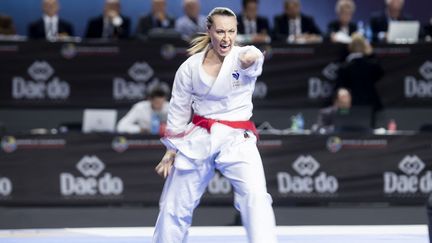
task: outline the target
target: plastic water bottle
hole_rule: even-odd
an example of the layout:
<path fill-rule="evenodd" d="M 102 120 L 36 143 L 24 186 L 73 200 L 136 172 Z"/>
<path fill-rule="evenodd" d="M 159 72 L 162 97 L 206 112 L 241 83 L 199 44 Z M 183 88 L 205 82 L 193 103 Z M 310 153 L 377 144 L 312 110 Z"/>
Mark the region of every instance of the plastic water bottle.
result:
<path fill-rule="evenodd" d="M 154 135 L 159 134 L 160 128 L 160 121 L 159 116 L 155 113 L 153 113 L 151 119 L 151 129 L 150 133 Z"/>
<path fill-rule="evenodd" d="M 293 131 L 297 131 L 298 129 L 297 125 L 298 125 L 296 120 L 296 116 L 292 116 L 291 119 L 291 130 Z"/>
<path fill-rule="evenodd" d="M 370 41 L 372 41 L 373 35 L 371 27 L 368 25 L 367 24 L 365 31 L 365 38 Z"/>
<path fill-rule="evenodd" d="M 300 129 L 300 131 L 304 130 L 304 118 L 302 114 L 303 113 L 299 113 L 298 115 L 297 113 L 297 119 L 296 117 L 297 123 L 297 127 L 299 131 Z"/>
<path fill-rule="evenodd" d="M 397 125 L 395 119 L 390 119 L 387 125 L 387 128 L 388 132 L 395 132 L 397 129 Z"/>
<path fill-rule="evenodd" d="M 291 120 L 291 129 L 294 131 L 302 131 L 304 128 L 304 119 L 302 114 L 300 113 L 292 117 Z"/>
<path fill-rule="evenodd" d="M 361 20 L 357 22 L 357 32 L 361 33 L 364 37 L 366 33 L 366 31 L 365 26 L 363 20 L 362 22 Z"/>

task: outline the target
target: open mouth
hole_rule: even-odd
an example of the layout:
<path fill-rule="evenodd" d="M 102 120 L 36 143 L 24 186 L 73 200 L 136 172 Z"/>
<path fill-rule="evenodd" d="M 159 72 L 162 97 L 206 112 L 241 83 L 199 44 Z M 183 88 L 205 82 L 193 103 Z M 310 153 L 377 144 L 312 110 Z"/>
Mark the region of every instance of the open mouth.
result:
<path fill-rule="evenodd" d="M 226 51 L 230 49 L 229 48 L 232 46 L 228 44 L 220 44 L 220 47 L 222 51 Z"/>

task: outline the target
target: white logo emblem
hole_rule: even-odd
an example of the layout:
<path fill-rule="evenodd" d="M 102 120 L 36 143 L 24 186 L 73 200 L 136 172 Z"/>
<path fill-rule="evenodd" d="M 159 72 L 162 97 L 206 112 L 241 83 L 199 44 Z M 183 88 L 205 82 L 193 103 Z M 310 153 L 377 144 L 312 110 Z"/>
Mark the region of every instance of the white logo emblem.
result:
<path fill-rule="evenodd" d="M 54 73 L 54 69 L 50 66 L 50 64 L 45 61 L 35 61 L 28 69 L 28 73 L 34 80 L 39 81 L 45 81 L 49 79 L 53 74 Z"/>
<path fill-rule="evenodd" d="M 409 194 L 418 193 L 429 194 L 432 190 L 432 171 L 425 171 L 424 173 L 420 174 L 425 168 L 425 163 L 416 155 L 407 155 L 400 161 L 398 167 L 405 174 L 398 174 L 394 172 L 384 172 L 383 176 L 384 178 L 384 193 L 389 194 L 397 193 L 400 194 Z"/>
<path fill-rule="evenodd" d="M 112 175 L 108 172 L 101 174 L 101 172 L 105 169 L 105 165 L 97 156 L 93 155 L 92 156 L 86 155 L 77 163 L 76 167 L 85 177 L 75 177 L 72 173 L 65 172 L 60 174 L 60 191 L 63 196 L 70 196 L 74 195 L 81 196 L 94 196 L 98 194 L 106 196 L 111 195 L 121 195 L 123 192 L 124 184 L 121 178 Z"/>
<path fill-rule="evenodd" d="M 27 70 L 30 77 L 31 75 L 32 80 L 26 80 L 24 77 L 18 76 L 13 77 L 12 82 L 12 97 L 15 99 L 26 99 L 30 100 L 37 99 L 47 99 L 64 100 L 69 98 L 70 92 L 70 85 L 65 81 L 53 75 L 55 71 L 49 63 L 45 61 L 35 61 Z"/>
<path fill-rule="evenodd" d="M 417 175 L 425 168 L 425 164 L 424 163 L 419 157 L 415 155 L 411 156 L 407 155 L 409 156 L 405 156 L 403 160 L 401 161 L 399 165 L 399 169 L 408 175 Z"/>
<path fill-rule="evenodd" d="M 420 67 L 419 72 L 425 79 L 430 80 L 432 79 L 432 63 L 431 61 L 427 61 Z"/>
<path fill-rule="evenodd" d="M 132 65 L 132 66 L 128 71 L 129 76 L 133 78 L 136 81 L 145 82 L 149 80 L 154 74 L 154 72 L 152 68 L 145 62 L 137 62 Z"/>
<path fill-rule="evenodd" d="M 6 177 L 0 177 L 0 196 L 9 196 L 12 192 L 12 183 L 10 179 Z"/>
<path fill-rule="evenodd" d="M 302 176 L 311 176 L 319 169 L 320 165 L 311 155 L 305 156 L 302 155 L 296 159 L 292 165 L 295 171 Z"/>
<path fill-rule="evenodd" d="M 320 194 L 323 193 L 328 193 L 333 194 L 337 192 L 339 186 L 337 178 L 335 176 L 329 175 L 326 172 L 322 171 L 314 175 L 320 167 L 320 165 L 318 161 L 310 155 L 301 155 L 294 161 L 292 167 L 300 176 L 292 175 L 287 172 L 282 171 L 277 173 L 277 177 L 278 189 L 279 193 L 283 194 L 292 193 L 307 193 L 305 194 L 316 193 Z"/>
<path fill-rule="evenodd" d="M 104 170 L 105 166 L 103 162 L 96 156 L 85 156 L 77 163 L 76 167 L 84 176 L 88 177 L 92 176 L 95 177 L 97 176 Z"/>
<path fill-rule="evenodd" d="M 329 63 L 322 71 L 322 73 L 327 79 L 332 80 L 336 80 L 337 76 L 337 72 L 339 68 L 339 65 L 334 63 Z"/>

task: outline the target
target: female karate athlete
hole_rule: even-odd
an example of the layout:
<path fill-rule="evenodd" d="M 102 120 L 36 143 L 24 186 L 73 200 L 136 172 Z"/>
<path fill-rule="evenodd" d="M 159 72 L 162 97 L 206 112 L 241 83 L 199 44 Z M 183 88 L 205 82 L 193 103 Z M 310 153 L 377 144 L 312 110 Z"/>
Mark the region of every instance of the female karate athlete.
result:
<path fill-rule="evenodd" d="M 157 173 L 167 178 L 164 187 L 160 201 L 160 211 L 156 224 L 153 239 L 153 243 L 187 243 L 188 230 L 192 221 L 192 214 L 214 173 L 216 168 L 230 181 L 234 189 L 235 206 L 240 213 L 250 243 L 276 243 L 274 214 L 271 206 L 272 200 L 266 189 L 266 182 L 261 159 L 256 144 L 256 129 L 253 123 L 249 120 L 252 115 L 252 95 L 257 77 L 261 74 L 264 57 L 258 49 L 252 46 L 239 47 L 235 45 L 237 30 L 236 16 L 230 9 L 218 7 L 212 10 L 207 17 L 207 34 L 192 41 L 192 47 L 188 50 L 192 55 L 181 65 L 176 74 L 168 113 L 167 134 L 161 141 L 167 146 L 167 152 L 156 168 Z M 192 114 L 192 122 L 189 123 Z"/>

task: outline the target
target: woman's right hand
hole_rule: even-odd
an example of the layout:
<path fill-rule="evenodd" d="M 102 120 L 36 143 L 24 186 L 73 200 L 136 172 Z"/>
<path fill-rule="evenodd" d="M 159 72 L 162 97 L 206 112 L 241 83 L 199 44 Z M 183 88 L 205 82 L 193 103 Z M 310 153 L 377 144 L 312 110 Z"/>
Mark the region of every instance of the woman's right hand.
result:
<path fill-rule="evenodd" d="M 159 163 L 155 168 L 155 170 L 158 174 L 164 178 L 166 178 L 169 174 L 173 165 L 175 159 L 176 153 L 174 150 L 167 150 L 165 154 Z"/>

